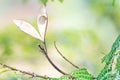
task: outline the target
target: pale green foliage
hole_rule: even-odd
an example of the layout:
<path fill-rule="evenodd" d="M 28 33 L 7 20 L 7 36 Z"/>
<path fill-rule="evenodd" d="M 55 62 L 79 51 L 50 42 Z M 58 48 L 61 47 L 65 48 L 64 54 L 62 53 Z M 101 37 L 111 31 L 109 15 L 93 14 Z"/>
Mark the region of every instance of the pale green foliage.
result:
<path fill-rule="evenodd" d="M 115 80 L 120 80 L 120 55 L 118 55 L 117 58 L 117 63 L 114 65 L 116 65 L 115 70 L 115 75 L 114 76 Z"/>
<path fill-rule="evenodd" d="M 75 71 L 72 72 L 71 75 L 76 77 L 75 78 L 75 79 L 80 80 L 80 79 L 89 80 L 93 80 L 93 76 L 92 75 L 88 73 L 87 69 L 83 68 L 82 68 L 80 69 L 79 69 Z"/>
<path fill-rule="evenodd" d="M 93 76 L 92 75 L 88 73 L 87 69 L 83 68 L 79 69 L 78 69 L 74 71 L 67 75 L 64 75 L 59 78 L 52 78 L 49 80 L 93 80 Z"/>
<path fill-rule="evenodd" d="M 120 49 L 120 34 L 114 43 L 113 43 L 111 51 L 110 50 L 109 54 L 107 54 L 104 58 L 103 56 L 102 62 L 105 62 L 105 66 L 102 70 L 100 74 L 98 75 L 97 80 L 119 80 L 120 78 L 120 51 L 119 53 Z"/>

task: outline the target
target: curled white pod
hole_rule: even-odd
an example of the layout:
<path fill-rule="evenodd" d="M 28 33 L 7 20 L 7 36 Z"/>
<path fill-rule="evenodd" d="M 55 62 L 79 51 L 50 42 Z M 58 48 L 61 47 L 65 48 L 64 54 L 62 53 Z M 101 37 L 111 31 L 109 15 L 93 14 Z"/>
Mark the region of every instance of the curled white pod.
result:
<path fill-rule="evenodd" d="M 44 42 L 44 40 L 46 32 L 48 22 L 48 18 L 46 9 L 43 5 L 40 9 L 40 12 L 38 16 L 37 17 L 37 23 L 39 31 L 41 37 L 43 42 Z"/>

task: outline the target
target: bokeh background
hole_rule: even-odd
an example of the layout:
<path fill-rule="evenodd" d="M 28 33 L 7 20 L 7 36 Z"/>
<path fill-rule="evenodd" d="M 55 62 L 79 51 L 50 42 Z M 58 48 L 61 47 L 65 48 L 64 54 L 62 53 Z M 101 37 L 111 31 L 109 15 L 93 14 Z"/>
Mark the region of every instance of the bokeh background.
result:
<path fill-rule="evenodd" d="M 73 67 L 62 58 L 57 52 L 54 46 L 54 41 L 56 41 L 58 49 L 62 52 L 62 54 L 72 62 L 77 65 L 81 68 L 86 67 L 91 74 L 97 75 L 104 66 L 105 65 L 101 63 L 101 58 L 110 51 L 112 44 L 116 38 L 119 34 L 120 28 L 120 1 L 116 0 L 114 6 L 112 6 L 112 0 L 64 0 L 62 4 L 57 0 L 53 2 L 49 1 L 48 2 L 46 6 L 49 19 L 46 38 L 49 55 L 53 61 L 59 68 L 68 73 L 76 69 Z M 41 75 L 45 75 L 53 77 L 59 77 L 62 75 L 54 69 L 48 62 L 46 58 L 44 56 L 40 51 L 38 47 L 39 41 L 25 34 L 19 30 L 12 20 L 15 19 L 23 19 L 29 22 L 37 29 L 36 17 L 39 13 L 41 4 L 38 0 L 28 0 L 27 2 L 24 0 L 0 0 L 0 62 L 14 67 L 23 70 L 27 71 L 34 72 Z M 24 76 L 23 74 L 19 75 L 15 75 L 10 72 L 6 73 L 0 73 L 0 80 L 17 80 L 18 76 L 20 78 Z"/>

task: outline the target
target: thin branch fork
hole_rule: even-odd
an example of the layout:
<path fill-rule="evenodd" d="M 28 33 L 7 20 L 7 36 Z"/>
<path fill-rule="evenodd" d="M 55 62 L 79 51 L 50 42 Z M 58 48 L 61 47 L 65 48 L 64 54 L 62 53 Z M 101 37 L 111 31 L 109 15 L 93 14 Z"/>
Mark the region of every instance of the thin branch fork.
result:
<path fill-rule="evenodd" d="M 5 64 L 0 63 L 0 65 L 4 67 L 5 68 L 7 68 L 13 71 L 18 71 L 24 74 L 26 74 L 32 77 L 37 77 L 45 79 L 50 79 L 50 77 L 43 76 L 33 73 L 25 71 L 18 69 L 12 67 Z"/>
<path fill-rule="evenodd" d="M 74 64 L 65 57 L 64 57 L 57 47 L 56 44 L 55 40 L 54 43 L 55 48 L 62 58 L 64 59 L 69 63 L 76 68 L 80 68 Z"/>
<path fill-rule="evenodd" d="M 45 56 L 50 63 L 56 70 L 64 75 L 68 74 L 66 73 L 57 67 L 52 61 L 48 55 L 46 44 L 44 41 L 44 48 L 41 47 L 41 45 L 38 45 L 41 51 Z"/>

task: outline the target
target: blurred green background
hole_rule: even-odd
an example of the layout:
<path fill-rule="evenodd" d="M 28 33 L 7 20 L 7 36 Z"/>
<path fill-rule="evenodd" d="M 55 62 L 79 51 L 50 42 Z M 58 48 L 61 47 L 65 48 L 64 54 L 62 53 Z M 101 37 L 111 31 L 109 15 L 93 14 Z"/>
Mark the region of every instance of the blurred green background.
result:
<path fill-rule="evenodd" d="M 62 4 L 57 0 L 53 2 L 49 1 L 48 0 L 47 6 L 46 6 L 49 19 L 48 27 L 46 36 L 47 44 L 49 55 L 55 64 L 61 69 L 65 71 L 66 72 L 70 72 L 76 69 L 69 64 L 63 59 L 61 57 L 57 52 L 54 46 L 54 41 L 56 41 L 59 49 L 65 57 L 78 66 L 87 68 L 90 73 L 97 75 L 103 67 L 104 64 L 101 64 L 101 58 L 110 51 L 112 43 L 114 42 L 115 38 L 119 35 L 120 27 L 120 1 L 116 0 L 114 6 L 112 6 L 112 0 L 64 0 Z M 23 19 L 30 22 L 37 29 L 36 17 L 39 13 L 39 9 L 41 5 L 41 3 L 37 0 L 28 0 L 27 2 L 23 2 L 26 0 L 0 0 L 0 62 L 4 63 L 19 69 L 23 70 L 37 73 L 41 75 L 47 75 L 53 77 L 58 77 L 62 75 L 54 69 L 48 62 L 44 56 L 40 51 L 38 47 L 39 41 L 25 34 L 19 30 L 15 24 L 13 24 L 12 20 L 15 19 Z M 3 80 L 17 80 L 16 78 L 22 76 L 20 75 L 16 76 L 10 73 L 4 74 L 6 73 L 0 73 L 0 79 Z M 14 76 L 12 77 L 9 76 Z"/>

